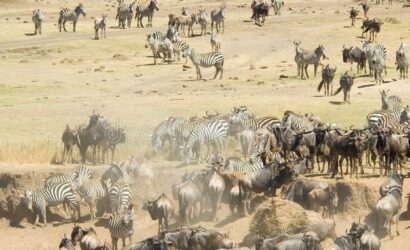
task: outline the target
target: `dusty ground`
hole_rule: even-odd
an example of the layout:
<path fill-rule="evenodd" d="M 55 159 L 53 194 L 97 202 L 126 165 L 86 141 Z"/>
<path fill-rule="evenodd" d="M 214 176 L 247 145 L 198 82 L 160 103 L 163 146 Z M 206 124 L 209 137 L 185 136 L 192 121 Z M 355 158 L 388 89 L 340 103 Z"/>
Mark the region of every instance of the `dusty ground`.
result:
<path fill-rule="evenodd" d="M 369 77 L 357 77 L 351 95 L 352 105 L 339 105 L 343 94 L 333 97 L 324 97 L 315 90 L 321 77 L 313 78 L 313 67 L 309 66 L 310 79 L 302 81 L 296 77 L 293 40 L 302 40 L 303 48 L 312 49 L 320 43 L 327 45 L 326 54 L 330 59 L 323 62 L 337 65 L 339 74 L 349 69 L 350 65 L 342 63 L 341 50 L 343 45 L 360 45 L 361 19 L 357 20 L 356 27 L 350 27 L 347 10 L 355 4 L 350 1 L 312 1 L 288 0 L 280 17 L 270 16 L 264 27 L 255 26 L 250 20 L 250 1 L 228 1 L 224 35 L 220 35 L 225 59 L 224 80 L 196 80 L 194 67 L 183 72 L 182 63 L 154 65 L 150 50 L 145 48 L 145 34 L 157 30 L 165 32 L 169 13 L 179 13 L 182 6 L 187 7 L 190 12 L 197 11 L 200 6 L 210 11 L 222 2 L 216 1 L 180 1 L 160 0 L 160 12 L 155 15 L 153 28 L 136 28 L 136 21 L 131 29 L 123 30 L 109 28 L 107 32 L 108 40 L 93 41 L 93 18 L 107 12 L 110 28 L 116 26 L 115 15 L 116 1 L 84 1 L 88 16 L 80 18 L 76 32 L 59 33 L 57 25 L 59 7 L 74 7 L 77 2 L 59 1 L 2 1 L 0 3 L 0 99 L 0 139 L 0 154 L 0 172 L 49 172 L 50 168 L 59 170 L 70 166 L 46 166 L 61 150 L 61 134 L 66 124 L 74 126 L 88 121 L 87 117 L 95 109 L 111 121 L 124 125 L 127 130 L 127 143 L 119 147 L 118 160 L 132 153 L 142 157 L 147 150 L 149 138 L 154 126 L 170 115 L 191 116 L 209 110 L 228 111 L 233 105 L 247 105 L 253 108 L 258 115 L 272 115 L 281 117 L 285 109 L 303 113 L 312 112 L 326 121 L 336 122 L 342 127 L 364 125 L 366 114 L 380 107 L 379 89 L 390 89 L 392 94 L 399 94 L 405 103 L 409 104 L 410 92 L 408 80 L 397 81 L 398 77 L 394 64 L 395 52 L 401 41 L 408 42 L 410 35 L 410 14 L 397 3 L 392 6 L 372 6 L 368 16 L 382 18 L 385 22 L 377 40 L 386 46 L 388 53 L 386 83 L 382 86 L 373 86 L 374 80 Z M 71 230 L 72 224 L 53 226 L 44 229 L 31 229 L 30 225 L 23 222 L 24 228 L 12 228 L 4 218 L 0 228 L 1 249 L 54 249 L 63 235 Z M 406 221 L 399 224 L 403 235 L 383 242 L 383 249 L 410 249 L 407 234 L 410 223 Z M 178 163 L 170 163 L 157 158 L 152 163 L 165 179 L 171 173 L 175 178 L 193 167 L 175 168 Z M 224 231 L 231 231 L 231 237 L 240 242 L 246 233 L 249 217 L 224 224 L 220 229 Z M 135 239 L 142 239 L 155 233 L 156 227 L 147 217 L 145 213 L 139 212 Z M 32 36 L 31 10 L 36 8 L 44 9 L 46 16 L 42 36 Z M 199 52 L 210 52 L 209 36 L 184 39 Z M 338 218 L 338 234 L 343 233 L 351 218 L 357 216 L 348 214 Z M 204 78 L 209 79 L 214 75 L 214 69 L 202 69 Z M 97 230 L 105 239 L 109 239 L 108 231 L 98 224 Z M 378 186 L 383 179 L 365 180 L 370 185 Z M 160 185 L 154 192 L 168 191 L 169 185 Z M 218 224 L 201 222 L 202 225 L 218 227 Z M 200 26 L 194 26 L 194 30 L 197 34 Z M 406 182 L 405 193 L 410 190 Z M 336 76 L 335 87 L 339 84 Z"/>

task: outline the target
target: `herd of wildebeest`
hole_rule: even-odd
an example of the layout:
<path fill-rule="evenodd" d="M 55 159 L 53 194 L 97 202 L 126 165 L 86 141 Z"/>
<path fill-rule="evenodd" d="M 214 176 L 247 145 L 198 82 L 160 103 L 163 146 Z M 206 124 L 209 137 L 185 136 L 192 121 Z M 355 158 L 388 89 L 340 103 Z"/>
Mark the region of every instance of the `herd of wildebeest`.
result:
<path fill-rule="evenodd" d="M 73 149 L 78 148 L 82 164 L 75 170 L 53 175 L 44 180 L 44 186 L 35 190 L 26 190 L 21 200 L 36 216 L 34 224 L 39 225 L 40 217 L 47 226 L 47 207 L 61 206 L 75 220 L 81 219 L 80 204 L 89 206 L 91 222 L 101 213 L 111 236 L 111 244 L 101 241 L 95 229 L 75 224 L 71 235 L 62 239 L 59 249 L 74 249 L 78 243 L 83 250 L 102 249 L 118 249 L 118 240 L 122 240 L 124 250 L 178 249 L 182 250 L 245 249 L 254 248 L 258 250 L 285 249 L 322 249 L 320 243 L 329 237 L 335 241 L 329 249 L 381 249 L 380 237 L 392 237 L 391 224 L 395 221 L 397 235 L 403 195 L 403 181 L 407 176 L 406 161 L 410 153 L 410 108 L 402 103 L 402 99 L 383 90 L 381 94 L 381 107 L 364 117 L 365 128 L 341 128 L 333 121 L 325 121 L 311 113 L 301 114 L 287 110 L 281 119 L 275 116 L 259 117 L 247 106 L 236 106 L 224 113 L 206 111 L 204 116 L 180 117 L 172 116 L 158 124 L 151 137 L 153 155 L 188 165 L 195 163 L 205 166 L 201 169 L 186 173 L 172 188 L 172 197 L 179 203 L 175 208 L 170 194 L 162 193 L 157 199 L 134 205 L 133 194 L 144 182 L 154 178 L 154 172 L 148 160 L 142 161 L 131 155 L 127 162 L 116 162 L 115 151 L 118 145 L 126 143 L 126 129 L 109 122 L 107 118 L 95 112 L 90 115 L 88 124 L 81 124 L 74 129 L 67 125 L 62 137 L 64 148 L 60 161 L 73 163 Z M 184 57 L 189 57 L 196 68 L 197 77 L 202 78 L 200 67 L 216 67 L 216 75 L 223 76 L 224 57 L 220 51 L 221 43 L 217 34 L 224 32 L 226 4 L 222 4 L 218 9 L 212 11 L 210 17 L 204 8 L 196 14 L 189 15 L 184 7 L 181 15 L 170 14 L 167 33 L 155 32 L 147 35 L 147 47 L 152 49 L 155 65 L 160 53 L 171 62 L 182 53 Z M 228 203 L 232 216 L 245 216 L 255 211 L 254 199 L 262 195 L 268 197 L 276 196 L 277 189 L 281 189 L 283 198 L 307 209 L 322 212 L 324 219 L 302 229 L 296 234 L 282 234 L 244 244 L 232 241 L 226 233 L 191 225 L 203 219 L 206 210 L 210 210 L 209 220 L 219 221 L 218 211 L 223 203 Z M 368 176 L 363 166 L 372 166 L 371 174 L 377 173 L 387 179 L 380 187 L 380 198 L 373 209 L 375 213 L 375 225 L 368 225 L 364 222 L 354 221 L 345 235 L 336 237 L 334 215 L 338 212 L 338 192 L 335 183 L 303 178 L 308 175 L 319 173 L 334 178 Z M 370 32 L 369 41 L 364 42 L 362 48 L 353 46 L 343 47 L 343 62 L 357 63 L 358 75 L 368 65 L 369 73 L 374 75 L 376 83 L 383 83 L 382 72 L 386 70 L 386 48 L 375 41 L 383 23 L 379 18 L 368 19 L 369 3 L 362 2 L 364 15 L 362 36 Z M 127 4 L 119 0 L 116 17 L 121 28 L 130 27 L 134 12 L 139 26 L 143 27 L 141 18 L 148 17 L 148 26 L 152 26 L 153 13 L 159 10 L 157 1 L 150 0 L 148 5 Z M 312 51 L 303 49 L 300 41 L 294 41 L 297 73 L 301 78 L 308 77 L 307 66 L 313 63 L 315 76 L 325 52 L 325 46 L 321 44 Z M 328 64 L 322 68 L 322 79 L 317 90 L 325 89 L 325 95 L 332 95 L 344 90 L 344 101 L 350 102 L 350 90 L 353 84 L 352 72 L 347 71 L 340 77 L 340 87 L 333 93 L 332 82 L 338 67 Z M 193 36 L 193 24 L 201 24 L 201 35 L 206 35 L 209 22 L 218 32 L 211 34 L 212 53 L 198 54 L 186 43 L 180 40 L 179 32 L 185 34 L 184 27 L 188 27 L 188 36 Z M 135 205 L 144 206 L 153 220 L 158 220 L 158 234 L 140 242 L 133 242 L 135 219 Z M 280 15 L 284 2 L 280 0 L 272 0 L 271 4 L 263 0 L 252 0 L 252 17 L 257 25 L 264 25 L 270 7 L 274 8 L 275 15 Z M 85 15 L 85 7 L 80 3 L 74 10 L 62 9 L 59 14 L 59 29 L 66 31 L 65 23 L 72 20 L 74 32 L 80 15 Z M 402 78 L 408 78 L 408 62 L 405 42 L 401 44 L 396 54 L 396 64 Z M 84 164 L 112 162 L 101 176 L 93 172 Z M 100 29 L 105 34 L 107 16 L 103 15 L 101 19 L 95 19 L 95 36 L 98 40 Z M 44 15 L 41 10 L 34 10 L 35 34 L 40 33 Z M 349 12 L 353 27 L 359 11 L 353 6 Z M 406 207 L 410 213 L 410 202 Z M 239 147 L 242 154 L 236 154 Z"/>

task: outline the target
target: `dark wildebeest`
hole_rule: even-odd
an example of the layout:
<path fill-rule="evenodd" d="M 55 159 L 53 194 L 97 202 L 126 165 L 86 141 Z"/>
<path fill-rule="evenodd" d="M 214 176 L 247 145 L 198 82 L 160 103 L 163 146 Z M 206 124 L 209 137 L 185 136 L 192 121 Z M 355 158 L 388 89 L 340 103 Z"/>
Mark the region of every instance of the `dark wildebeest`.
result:
<path fill-rule="evenodd" d="M 192 231 L 191 229 L 180 229 L 182 230 L 178 230 L 170 232 L 163 232 L 160 238 L 162 238 L 168 245 L 172 245 L 174 247 L 179 250 L 191 250 L 190 246 L 188 241 Z"/>
<path fill-rule="evenodd" d="M 75 130 L 70 129 L 69 125 L 66 125 L 66 128 L 63 133 L 62 137 L 62 141 L 64 145 L 64 147 L 61 159 L 61 163 L 64 163 L 65 155 L 68 155 L 68 163 L 72 164 L 73 152 L 73 146 L 76 145 L 77 145 L 81 152 L 81 150 L 80 145 L 77 136 L 77 131 Z"/>
<path fill-rule="evenodd" d="M 380 237 L 384 234 L 382 230 L 388 224 L 388 233 L 391 239 L 392 238 L 391 229 L 391 225 L 395 216 L 396 230 L 397 236 L 401 235 L 400 234 L 398 228 L 399 217 L 399 213 L 402 206 L 402 186 L 394 185 L 390 186 L 386 196 L 385 196 L 379 200 L 376 206 L 377 220 L 376 230 L 376 234 Z"/>
<path fill-rule="evenodd" d="M 352 47 L 348 48 L 344 46 L 343 47 L 342 54 L 343 58 L 343 62 L 346 63 L 350 62 L 350 64 L 354 64 L 352 63 L 355 62 L 357 63 L 357 73 L 359 74 L 361 70 L 365 69 L 364 70 L 366 74 L 366 63 L 367 59 L 365 51 L 358 47 Z"/>
<path fill-rule="evenodd" d="M 226 234 L 222 234 L 216 231 L 210 230 L 204 230 L 201 228 L 197 229 L 192 229 L 188 242 L 190 249 L 214 249 L 225 248 L 232 249 L 236 245 Z"/>
<path fill-rule="evenodd" d="M 373 18 L 375 19 L 367 19 L 363 20 L 362 31 L 363 29 L 362 35 L 362 37 L 365 32 L 367 37 L 367 32 L 370 31 L 369 41 L 375 41 L 375 38 L 377 38 L 377 34 L 379 33 L 381 29 L 381 24 L 382 26 L 383 22 L 382 20 L 378 18 Z"/>
<path fill-rule="evenodd" d="M 257 25 L 263 25 L 265 21 L 266 16 L 269 16 L 269 4 L 266 2 L 265 1 L 253 0 L 252 5 L 251 3 L 252 13 L 253 11 L 252 17 Z M 260 18 L 262 18 L 262 21 L 260 21 Z"/>
<path fill-rule="evenodd" d="M 351 88 L 353 85 L 353 78 L 350 74 L 349 71 L 346 71 L 341 77 L 339 82 L 340 86 L 336 91 L 334 94 L 334 96 L 338 94 L 341 90 L 343 90 L 344 98 L 344 103 L 346 103 L 346 102 L 350 104 L 350 92 Z"/>
<path fill-rule="evenodd" d="M 168 230 L 169 217 L 173 214 L 173 208 L 171 203 L 167 196 L 163 193 L 159 198 L 153 201 L 148 201 L 148 202 L 146 206 L 152 220 L 157 220 L 157 218 L 159 223 L 158 226 L 158 235 L 161 231 Z"/>
<path fill-rule="evenodd" d="M 98 247 L 101 246 L 101 242 L 94 229 L 94 228 L 91 227 L 87 229 L 83 229 L 79 226 L 75 224 L 71 234 L 71 242 L 72 240 L 74 247 L 78 241 L 79 241 L 81 250 L 94 250 Z"/>
<path fill-rule="evenodd" d="M 310 208 L 313 209 L 318 212 L 319 211 L 319 207 L 323 207 L 323 218 L 327 212 L 328 217 L 333 217 L 337 203 L 336 205 L 336 189 L 334 186 L 330 185 L 328 187 L 324 188 L 317 188 L 308 193 L 308 203 Z"/>
<path fill-rule="evenodd" d="M 75 248 L 73 242 L 64 235 L 64 237 L 61 241 L 59 245 L 59 250 L 75 250 Z"/>
<path fill-rule="evenodd" d="M 333 95 L 333 81 L 337 67 L 329 64 L 327 64 L 322 70 L 322 79 L 317 88 L 318 92 L 320 92 L 324 84 L 324 90 L 325 94 L 323 95 L 328 96 Z"/>
<path fill-rule="evenodd" d="M 93 113 L 90 117 L 90 119 L 89 124 L 85 127 L 80 127 L 78 130 L 78 134 L 80 145 L 81 152 L 82 162 L 85 163 L 87 156 L 87 150 L 90 145 L 93 149 L 93 155 L 92 157 L 94 165 L 96 162 L 96 148 L 99 143 L 103 138 L 103 134 L 99 130 L 97 124 L 100 116 L 97 114 Z"/>
<path fill-rule="evenodd" d="M 115 161 L 114 160 L 114 155 L 118 144 L 125 143 L 126 139 L 126 137 L 125 130 L 122 128 L 118 128 L 110 126 L 108 128 L 104 129 L 104 136 L 99 145 L 102 149 L 102 163 L 105 163 L 105 159 L 109 160 L 108 153 L 108 151 L 111 151 L 111 162 Z"/>
<path fill-rule="evenodd" d="M 355 21 L 359 13 L 359 10 L 355 9 L 357 8 L 352 7 L 350 11 L 350 19 L 352 20 L 351 25 L 352 26 L 354 26 L 355 25 Z"/>
<path fill-rule="evenodd" d="M 357 238 L 360 238 L 360 245 L 361 249 L 366 250 L 379 250 L 381 245 L 379 238 L 373 233 L 370 230 L 369 232 L 369 228 L 366 224 L 358 222 L 353 222 L 350 231 L 352 233 L 357 233 Z"/>
<path fill-rule="evenodd" d="M 303 179 L 299 179 L 294 182 L 291 185 L 286 194 L 286 200 L 289 200 L 294 202 L 300 205 L 304 208 L 308 208 L 308 202 L 307 204 L 308 198 L 308 194 L 313 190 L 317 188 L 325 188 L 329 186 L 329 184 L 315 180 Z"/>
<path fill-rule="evenodd" d="M 319 245 L 319 239 L 313 231 L 308 233 L 298 234 L 294 235 L 282 234 L 270 239 L 260 239 L 256 242 L 255 247 L 256 250 L 285 250 L 289 249 L 308 250 L 316 250 Z"/>
<path fill-rule="evenodd" d="M 367 14 L 369 10 L 370 6 L 366 3 L 368 2 L 365 2 L 360 4 L 362 6 L 364 14 L 365 19 L 368 19 Z"/>
<path fill-rule="evenodd" d="M 313 131 L 309 131 L 307 132 L 301 132 L 296 134 L 294 142 L 292 146 L 292 151 L 296 152 L 299 158 L 306 158 L 306 165 L 312 172 L 314 169 L 315 160 L 317 148 L 316 141 L 316 135 Z"/>
<path fill-rule="evenodd" d="M 151 238 L 145 239 L 144 241 L 133 243 L 128 245 L 121 249 L 124 250 L 168 250 L 167 245 L 163 239 L 157 239 L 153 237 Z"/>
<path fill-rule="evenodd" d="M 239 186 L 239 192 L 240 200 L 243 206 L 243 212 L 245 215 L 250 212 L 252 196 L 252 193 L 263 193 L 274 196 L 276 195 L 276 189 L 288 184 L 292 181 L 294 177 L 294 173 L 293 168 L 289 167 L 290 163 L 284 163 L 272 163 L 271 165 L 256 172 L 252 172 L 239 176 L 238 180 Z"/>

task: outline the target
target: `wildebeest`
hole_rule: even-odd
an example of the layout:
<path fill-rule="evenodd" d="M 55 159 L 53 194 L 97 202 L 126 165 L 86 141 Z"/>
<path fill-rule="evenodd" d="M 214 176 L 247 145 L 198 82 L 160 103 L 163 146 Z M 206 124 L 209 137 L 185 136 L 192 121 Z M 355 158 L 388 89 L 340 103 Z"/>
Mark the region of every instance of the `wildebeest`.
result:
<path fill-rule="evenodd" d="M 308 193 L 308 203 L 310 208 L 312 209 L 313 208 L 317 212 L 319 207 L 323 207 L 323 216 L 325 216 L 326 211 L 329 217 L 333 217 L 335 211 L 334 211 L 337 204 L 335 203 L 336 199 L 336 190 L 334 186 L 330 185 L 329 185 L 325 188 L 317 188 Z"/>
<path fill-rule="evenodd" d="M 216 163 L 212 168 L 212 173 L 208 183 L 207 190 L 211 205 L 212 211 L 212 217 L 214 220 L 218 220 L 217 215 L 218 207 L 222 197 L 222 195 L 225 189 L 225 183 L 224 179 L 221 174 L 221 171 L 223 167 L 223 162 L 221 161 L 220 163 Z"/>
<path fill-rule="evenodd" d="M 270 15 L 269 14 L 269 4 L 263 0 L 253 0 L 251 6 L 253 14 L 252 15 L 252 19 L 256 20 L 255 21 L 255 24 L 259 25 L 263 25 L 265 21 L 266 16 Z M 260 18 L 262 18 L 262 21 L 260 21 Z"/>
<path fill-rule="evenodd" d="M 362 35 L 363 37 L 363 34 L 368 32 L 369 30 L 370 32 L 369 40 L 371 41 L 375 41 L 376 36 L 377 38 L 377 33 L 379 33 L 381 29 L 381 24 L 382 26 L 383 22 L 381 19 L 377 18 L 372 18 L 374 19 L 365 19 L 363 20 L 362 31 L 363 29 Z"/>
<path fill-rule="evenodd" d="M 59 245 L 59 250 L 75 250 L 75 248 L 73 242 L 64 235 L 64 237 L 61 241 Z"/>
<path fill-rule="evenodd" d="M 192 249 L 213 249 L 226 248 L 230 249 L 234 247 L 236 245 L 226 234 L 222 234 L 216 231 L 210 230 L 205 230 L 201 228 L 191 229 L 191 233 L 189 237 L 188 244 L 191 250 Z"/>
<path fill-rule="evenodd" d="M 71 234 L 71 242 L 72 240 L 74 246 L 76 246 L 76 243 L 79 242 L 81 250 L 93 250 L 97 249 L 97 247 L 101 246 L 101 242 L 95 230 L 91 227 L 87 229 L 82 229 L 80 226 L 75 224 Z"/>
<path fill-rule="evenodd" d="M 355 21 L 359 13 L 359 10 L 355 9 L 357 8 L 352 7 L 350 11 L 351 26 L 354 26 L 355 25 Z"/>
<path fill-rule="evenodd" d="M 96 161 L 96 148 L 98 144 L 102 139 L 103 138 L 103 134 L 99 130 L 97 124 L 100 117 L 99 115 L 94 112 L 93 113 L 90 117 L 90 121 L 86 127 L 80 127 L 78 130 L 78 134 L 80 145 L 81 152 L 82 162 L 85 163 L 87 156 L 87 150 L 90 145 L 93 149 L 93 154 L 92 158 L 95 165 Z"/>
<path fill-rule="evenodd" d="M 122 250 L 167 250 L 167 246 L 166 242 L 162 239 L 157 239 L 153 237 L 146 239 L 143 241 L 130 244 L 122 248 Z"/>
<path fill-rule="evenodd" d="M 73 152 L 73 146 L 76 145 L 77 145 L 80 151 L 81 151 L 80 145 L 77 136 L 77 131 L 75 130 L 70 129 L 69 125 L 66 125 L 66 128 L 63 133 L 62 137 L 62 141 L 64 145 L 64 147 L 61 159 L 61 163 L 64 163 L 65 155 L 68 155 L 68 163 L 72 164 Z"/>
<path fill-rule="evenodd" d="M 292 183 L 286 194 L 286 200 L 289 200 L 299 204 L 300 205 L 305 208 L 308 208 L 308 200 L 307 198 L 309 193 L 316 188 L 324 188 L 328 187 L 329 184 L 316 180 L 302 179 L 298 179 Z"/>
<path fill-rule="evenodd" d="M 346 71 L 341 77 L 339 83 L 340 83 L 340 87 L 338 88 L 334 94 L 335 95 L 337 95 L 342 89 L 343 91 L 344 96 L 344 100 L 345 104 L 346 102 L 350 104 L 350 91 L 353 84 L 353 78 L 350 74 L 349 71 Z"/>
<path fill-rule="evenodd" d="M 348 232 L 347 235 L 341 236 L 336 238 L 334 244 L 327 250 L 354 250 L 358 249 L 357 246 L 359 243 L 360 245 L 359 240 L 356 234 Z"/>
<path fill-rule="evenodd" d="M 285 250 L 289 249 L 308 250 L 316 250 L 319 245 L 319 239 L 314 232 L 305 233 L 301 234 L 293 235 L 282 234 L 270 239 L 260 239 L 256 242 L 255 247 L 256 250 Z"/>
<path fill-rule="evenodd" d="M 325 96 L 333 95 L 333 81 L 337 67 L 329 64 L 327 64 L 322 70 L 322 79 L 317 88 L 317 89 L 319 93 L 321 89 L 324 85 L 324 87 Z"/>
<path fill-rule="evenodd" d="M 399 217 L 399 213 L 402 206 L 402 186 L 395 185 L 391 186 L 390 185 L 387 195 L 380 199 L 377 204 L 376 207 L 377 218 L 376 233 L 379 237 L 383 235 L 382 229 L 388 224 L 388 234 L 392 239 L 391 229 L 391 225 L 395 217 L 395 219 L 397 236 L 401 235 L 400 234 L 398 228 Z"/>
<path fill-rule="evenodd" d="M 352 233 L 356 234 L 356 238 L 360 240 L 359 244 L 361 248 L 361 249 L 368 250 L 379 250 L 381 245 L 379 238 L 373 233 L 369 230 L 369 228 L 366 224 L 358 222 L 354 221 L 356 222 L 353 222 L 351 227 L 349 231 Z"/>
<path fill-rule="evenodd" d="M 336 225 L 334 220 L 332 219 L 323 219 L 319 218 L 321 219 L 309 221 L 309 223 L 303 226 L 299 233 L 304 233 L 313 232 L 318 236 L 320 240 L 323 240 L 327 238 L 335 239 L 336 238 L 335 227 Z"/>
<path fill-rule="evenodd" d="M 169 219 L 170 217 L 173 213 L 173 208 L 171 203 L 167 196 L 163 193 L 160 197 L 153 201 L 148 201 L 146 206 L 152 220 L 158 220 L 159 225 L 158 226 L 158 233 L 162 232 L 160 231 L 168 230 Z"/>
<path fill-rule="evenodd" d="M 347 47 L 343 46 L 342 54 L 343 58 L 343 62 L 348 63 L 346 62 L 350 62 L 350 64 L 354 64 L 352 63 L 355 62 L 357 63 L 357 73 L 359 74 L 361 70 L 365 69 L 364 70 L 366 74 L 366 61 L 367 59 L 365 51 L 356 46 L 354 47 Z"/>
<path fill-rule="evenodd" d="M 379 191 L 381 198 L 382 198 L 388 194 L 388 192 L 389 188 L 395 185 L 398 186 L 402 186 L 403 184 L 404 179 L 405 175 L 402 175 L 396 172 L 397 173 L 392 173 L 392 175 L 380 186 Z"/>
<path fill-rule="evenodd" d="M 162 233 L 161 237 L 168 245 L 172 245 L 174 247 L 179 250 L 191 250 L 190 246 L 189 245 L 189 239 L 192 232 L 192 229 L 180 229 L 182 230 L 178 230 L 169 232 L 164 232 Z"/>

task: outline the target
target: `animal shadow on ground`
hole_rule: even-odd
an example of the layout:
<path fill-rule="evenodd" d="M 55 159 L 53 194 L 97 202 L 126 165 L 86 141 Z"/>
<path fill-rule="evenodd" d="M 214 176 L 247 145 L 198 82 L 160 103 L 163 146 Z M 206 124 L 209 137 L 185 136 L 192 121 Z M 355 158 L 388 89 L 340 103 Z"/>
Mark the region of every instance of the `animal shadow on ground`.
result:
<path fill-rule="evenodd" d="M 248 23 L 252 22 L 252 20 L 243 20 L 243 22 Z"/>
<path fill-rule="evenodd" d="M 344 102 L 340 101 L 330 101 L 331 104 L 336 105 L 341 105 L 346 104 Z"/>
<path fill-rule="evenodd" d="M 93 224 L 97 227 L 101 227 L 108 228 L 108 224 L 109 218 L 99 217 L 101 218 L 97 218 L 95 223 Z"/>
<path fill-rule="evenodd" d="M 347 25 L 342 27 L 346 28 L 351 28 L 351 26 L 349 25 Z"/>
<path fill-rule="evenodd" d="M 228 216 L 222 220 L 221 220 L 217 223 L 215 225 L 216 228 L 221 228 L 229 224 L 234 222 L 239 219 L 243 217 L 238 213 L 237 213 L 233 215 L 232 214 Z"/>
<path fill-rule="evenodd" d="M 410 212 L 408 211 L 404 211 L 406 212 L 402 212 L 399 216 L 399 220 L 402 221 L 409 221 L 410 219 Z M 408 227 L 409 229 L 410 227 L 410 226 Z"/>
<path fill-rule="evenodd" d="M 325 97 L 324 95 L 313 95 L 312 97 L 318 98 Z"/>
<path fill-rule="evenodd" d="M 28 36 L 35 36 L 35 34 L 33 33 L 26 33 L 23 35 Z"/>

